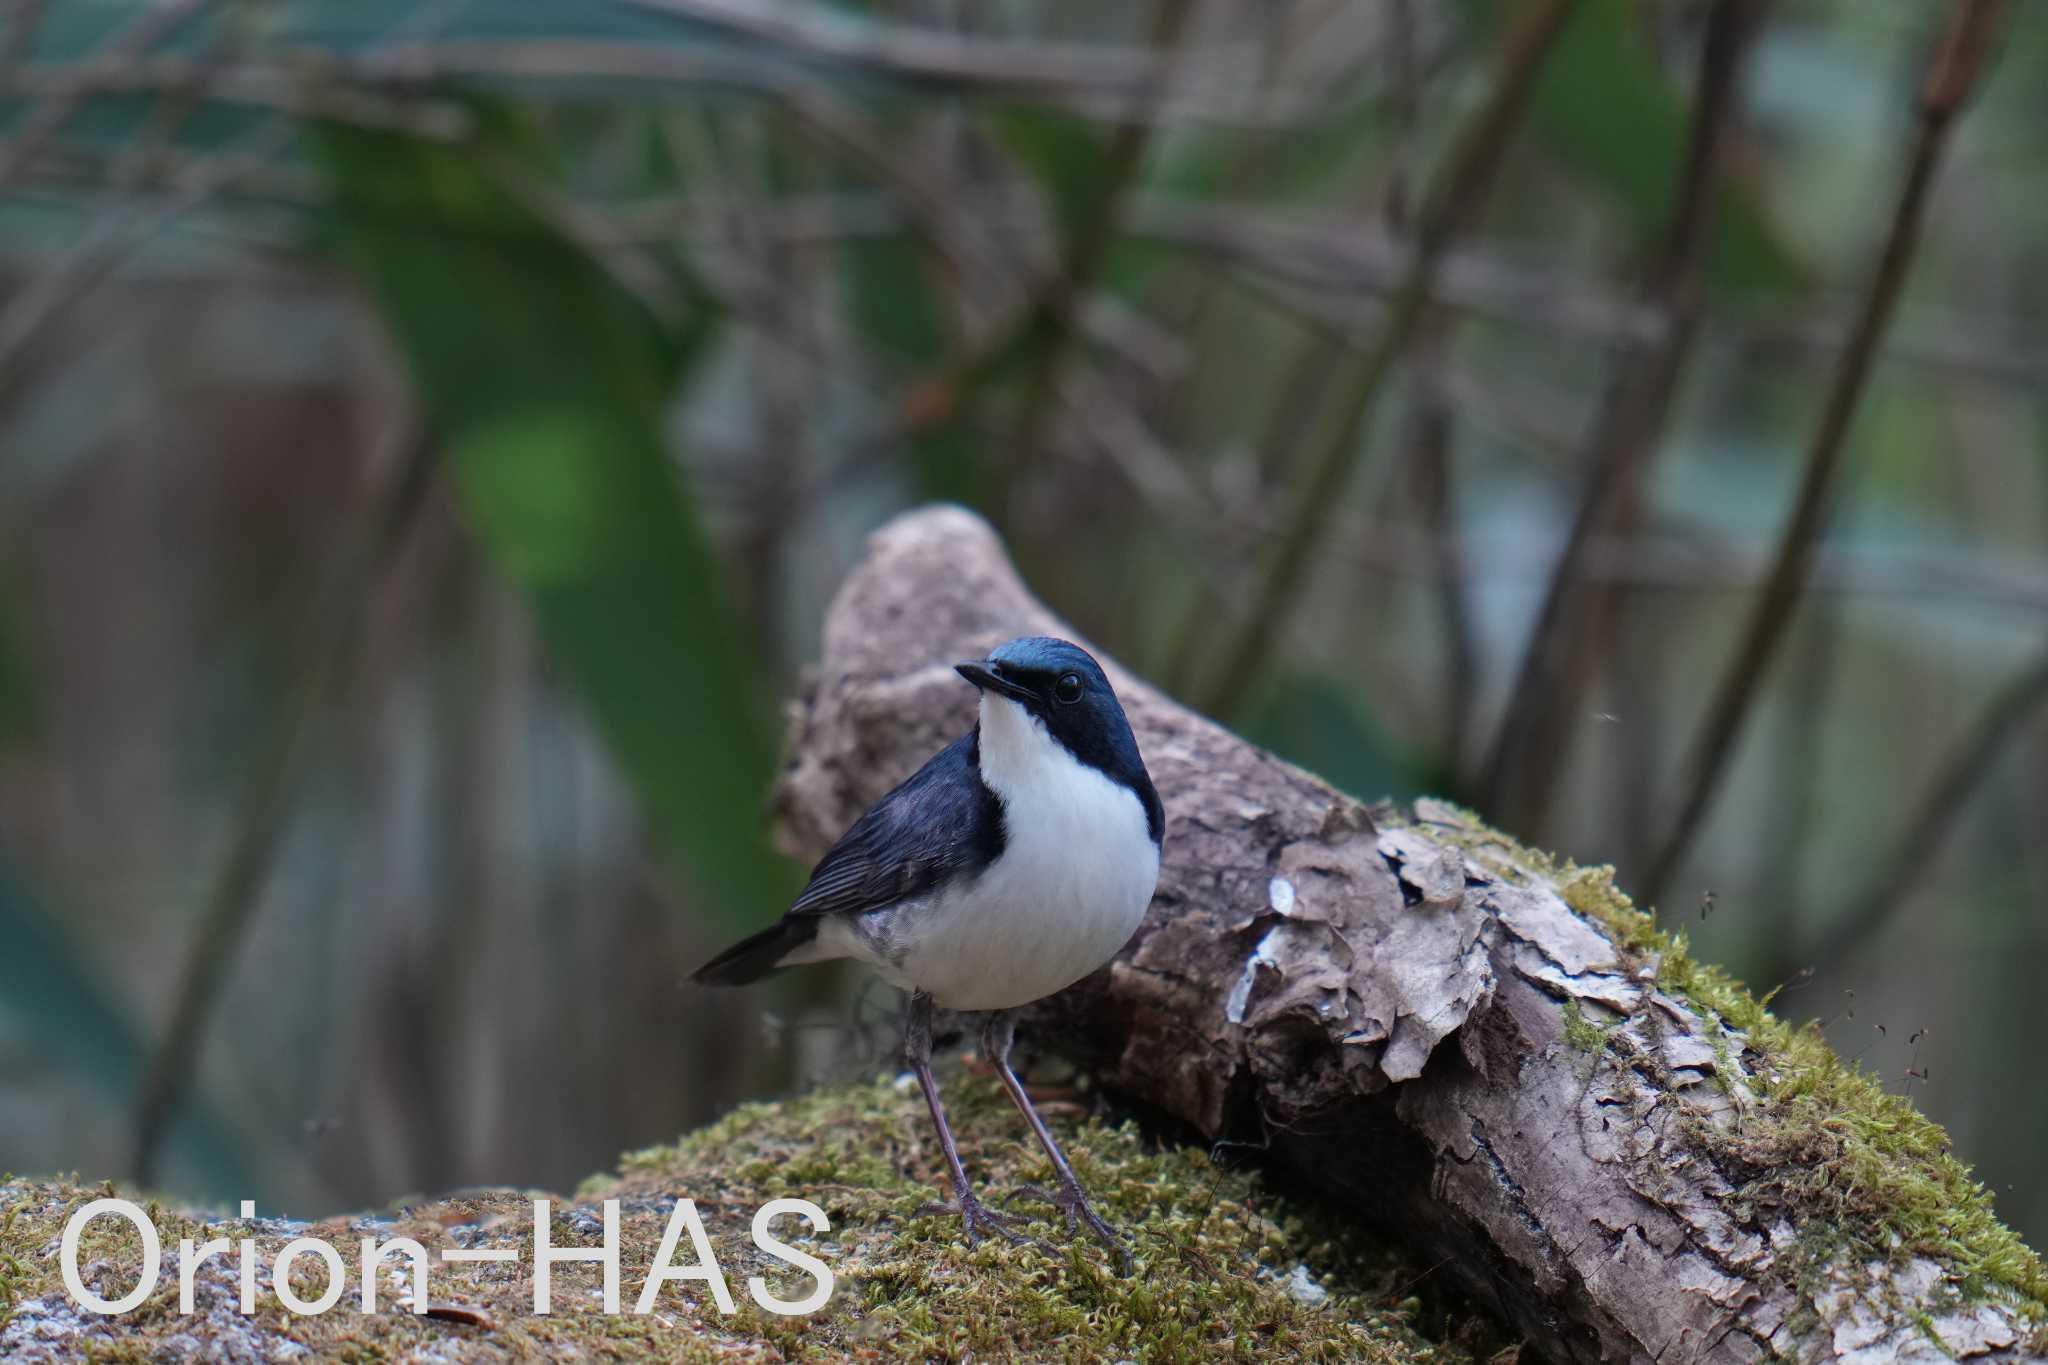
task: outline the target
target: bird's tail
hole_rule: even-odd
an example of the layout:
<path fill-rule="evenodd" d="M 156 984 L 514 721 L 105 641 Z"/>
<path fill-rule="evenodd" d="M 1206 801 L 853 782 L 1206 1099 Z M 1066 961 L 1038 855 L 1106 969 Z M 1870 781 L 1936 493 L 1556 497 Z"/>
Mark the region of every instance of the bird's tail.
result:
<path fill-rule="evenodd" d="M 700 984 L 737 986 L 753 982 L 785 965 L 783 959 L 815 938 L 818 926 L 815 917 L 800 917 L 781 921 L 738 942 L 696 970 L 689 979 Z"/>

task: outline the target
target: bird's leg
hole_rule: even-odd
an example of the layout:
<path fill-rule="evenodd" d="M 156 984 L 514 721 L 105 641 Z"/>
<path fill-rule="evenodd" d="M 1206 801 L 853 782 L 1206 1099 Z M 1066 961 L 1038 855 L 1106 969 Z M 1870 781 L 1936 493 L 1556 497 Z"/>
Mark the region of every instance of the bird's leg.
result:
<path fill-rule="evenodd" d="M 1084 1223 L 1095 1236 L 1117 1254 L 1124 1270 L 1128 1271 L 1132 1259 L 1125 1242 L 1129 1235 L 1112 1226 L 1093 1211 L 1076 1176 L 1011 1066 L 1009 1058 L 1014 1032 L 1014 1017 L 1006 1012 L 990 1015 L 983 1027 L 983 1048 L 988 1062 L 995 1068 L 1011 1098 L 1026 1119 L 1051 1162 L 1059 1185 L 1055 1191 L 1027 1185 L 1016 1192 L 1048 1201 L 1063 1213 L 1068 1237 L 1074 1233 L 1078 1224 Z"/>
<path fill-rule="evenodd" d="M 921 1206 L 917 1213 L 958 1213 L 962 1219 L 970 1246 L 976 1245 L 984 1234 L 993 1233 L 1020 1245 L 1032 1240 L 1012 1230 L 1009 1225 L 1026 1221 L 1020 1217 L 988 1208 L 973 1195 L 941 1102 L 931 1067 L 931 996 L 916 991 L 911 998 L 905 1037 L 905 1057 L 925 1097 L 951 1176 L 956 1201 L 949 1203 L 934 1203 Z"/>

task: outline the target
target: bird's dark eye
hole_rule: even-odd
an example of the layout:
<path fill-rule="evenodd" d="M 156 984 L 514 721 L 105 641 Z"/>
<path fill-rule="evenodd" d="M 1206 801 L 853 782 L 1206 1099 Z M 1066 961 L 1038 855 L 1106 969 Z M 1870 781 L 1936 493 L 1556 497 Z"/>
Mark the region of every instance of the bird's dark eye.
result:
<path fill-rule="evenodd" d="M 1083 685 L 1078 673 L 1068 673 L 1060 677 L 1055 684 L 1053 694 L 1056 701 L 1063 704 L 1072 704 L 1079 701 L 1083 692 Z"/>

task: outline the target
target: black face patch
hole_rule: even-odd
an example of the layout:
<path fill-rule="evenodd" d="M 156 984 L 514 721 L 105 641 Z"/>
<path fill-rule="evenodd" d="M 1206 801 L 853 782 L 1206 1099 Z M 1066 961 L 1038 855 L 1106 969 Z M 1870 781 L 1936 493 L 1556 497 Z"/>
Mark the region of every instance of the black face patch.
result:
<path fill-rule="evenodd" d="M 1075 758 L 1135 792 L 1145 810 L 1149 835 L 1156 844 L 1163 837 L 1163 809 L 1143 762 L 1130 726 L 1106 674 L 1090 654 L 1069 642 L 1048 637 L 1028 637 L 1006 643 L 991 654 L 987 664 L 1004 685 L 1003 692 L 1027 708 Z"/>

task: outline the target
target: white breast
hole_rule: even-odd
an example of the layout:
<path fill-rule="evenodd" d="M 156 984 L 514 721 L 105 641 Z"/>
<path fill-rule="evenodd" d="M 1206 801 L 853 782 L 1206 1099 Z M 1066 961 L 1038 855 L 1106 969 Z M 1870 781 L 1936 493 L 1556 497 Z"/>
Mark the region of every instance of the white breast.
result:
<path fill-rule="evenodd" d="M 1005 803 L 1006 844 L 1002 855 L 983 875 L 925 906 L 904 907 L 890 934 L 898 959 L 884 966 L 886 974 L 931 994 L 941 1006 L 962 1010 L 996 1010 L 1028 1003 L 1061 990 L 1109 961 L 1140 924 L 1157 882 L 1159 847 L 1150 838 L 1144 806 L 1132 791 L 1076 759 L 1029 713 L 1009 699 L 983 694 L 980 745 L 983 778 Z"/>

